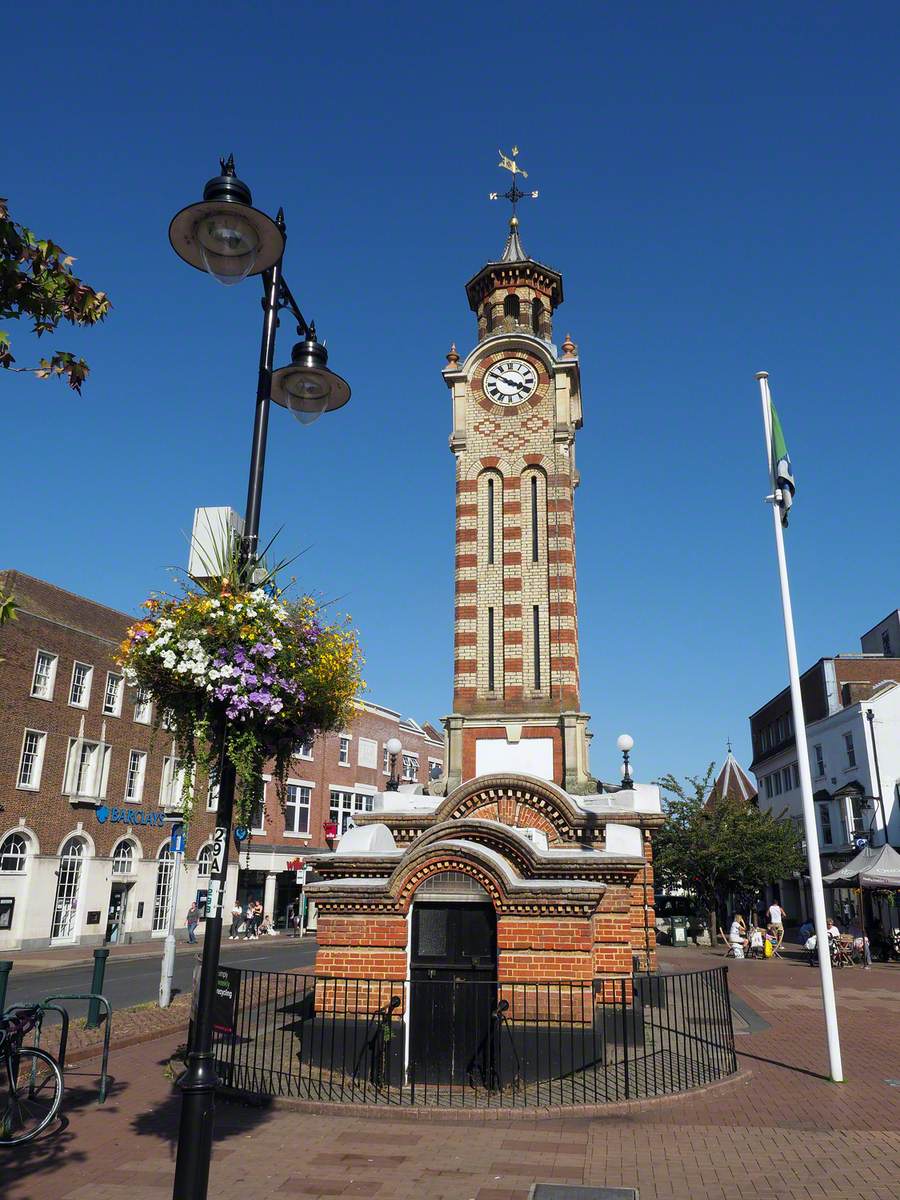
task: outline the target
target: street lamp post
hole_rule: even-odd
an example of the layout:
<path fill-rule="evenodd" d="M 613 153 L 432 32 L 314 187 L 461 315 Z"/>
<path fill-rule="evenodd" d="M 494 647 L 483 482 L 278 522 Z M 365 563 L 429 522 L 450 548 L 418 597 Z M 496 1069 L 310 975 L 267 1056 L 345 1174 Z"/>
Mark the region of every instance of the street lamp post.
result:
<path fill-rule="evenodd" d="M 872 743 L 877 789 L 877 798 L 881 813 L 883 828 L 883 844 L 888 845 L 888 828 L 883 797 L 879 763 L 877 743 L 875 735 L 875 714 L 873 709 L 869 708 L 866 711 L 866 716 L 869 723 Z"/>
<path fill-rule="evenodd" d="M 385 787 L 385 791 L 397 792 L 399 787 L 399 781 L 396 774 L 396 761 L 398 756 L 402 751 L 402 744 L 398 738 L 392 737 L 385 744 L 385 748 L 389 754 L 390 768 L 390 776 L 388 782 Z"/>
<path fill-rule="evenodd" d="M 220 160 L 221 174 L 207 183 L 202 201 L 180 211 L 170 223 L 169 236 L 173 249 L 187 264 L 210 273 L 222 284 L 234 284 L 251 275 L 262 275 L 264 312 L 241 563 L 249 580 L 257 557 L 270 399 L 290 410 L 303 425 L 347 403 L 350 397 L 349 385 L 327 368 L 327 352 L 317 343 L 314 324 L 306 322 L 282 275 L 282 261 L 287 233 L 282 209 L 274 220 L 252 206 L 250 188 L 236 177 L 233 158 Z M 216 1077 L 212 1048 L 213 1008 L 219 964 L 223 900 L 227 875 L 236 778 L 235 770 L 225 752 L 226 727 L 223 719 L 217 731 L 218 798 L 205 931 L 193 1034 L 185 1071 L 179 1081 L 182 1098 L 173 1200 L 206 1200 L 212 1144 Z M 294 350 L 291 365 L 272 374 L 278 313 L 286 308 L 294 315 L 302 341 Z"/>
<path fill-rule="evenodd" d="M 634 745 L 634 739 L 626 733 L 619 736 L 617 740 L 617 748 L 622 752 L 623 760 L 621 767 L 622 781 L 621 786 L 623 790 L 632 790 L 634 785 L 631 770 L 630 757 L 630 752 Z"/>

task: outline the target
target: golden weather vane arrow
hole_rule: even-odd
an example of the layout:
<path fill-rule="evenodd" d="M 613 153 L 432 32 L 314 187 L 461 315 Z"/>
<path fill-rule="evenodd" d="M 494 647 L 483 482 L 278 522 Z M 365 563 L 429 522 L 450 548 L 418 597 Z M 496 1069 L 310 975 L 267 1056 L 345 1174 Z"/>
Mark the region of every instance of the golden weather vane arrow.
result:
<path fill-rule="evenodd" d="M 497 200 L 502 197 L 510 201 L 514 217 L 517 203 L 524 198 L 538 199 L 539 192 L 535 189 L 527 193 L 518 187 L 517 176 L 527 180 L 529 174 L 519 166 L 516 160 L 519 154 L 518 146 L 513 146 L 509 157 L 501 150 L 499 151 L 500 159 L 497 167 L 510 171 L 513 177 L 512 187 L 504 193 L 494 192 L 489 193 L 489 200 Z"/>

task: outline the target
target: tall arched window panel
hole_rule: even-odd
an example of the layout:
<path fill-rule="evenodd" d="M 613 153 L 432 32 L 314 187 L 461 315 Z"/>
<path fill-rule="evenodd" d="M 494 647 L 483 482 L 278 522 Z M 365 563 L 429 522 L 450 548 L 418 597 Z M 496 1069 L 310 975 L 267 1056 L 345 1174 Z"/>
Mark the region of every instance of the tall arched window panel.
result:
<path fill-rule="evenodd" d="M 502 567 L 503 549 L 503 479 L 499 472 L 486 471 L 479 477 L 478 490 L 478 551 L 479 567 Z"/>
<path fill-rule="evenodd" d="M 533 469 L 523 475 L 522 511 L 523 562 L 534 564 L 547 563 L 547 496 L 546 477 L 542 471 Z"/>
<path fill-rule="evenodd" d="M 477 690 L 480 696 L 495 696 L 503 691 L 503 585 L 504 563 L 504 479 L 498 470 L 486 470 L 478 477 L 477 534 L 477 568 L 478 594 L 475 640 Z"/>
<path fill-rule="evenodd" d="M 518 296 L 514 294 L 508 294 L 504 300 L 504 316 L 511 318 L 517 325 L 520 320 L 520 301 Z"/>
<path fill-rule="evenodd" d="M 523 473 L 520 493 L 521 508 L 522 614 L 522 641 L 523 683 L 526 695 L 547 696 L 552 690 L 551 678 L 549 609 L 551 581 L 549 563 L 547 476 L 541 467 L 531 466 Z"/>

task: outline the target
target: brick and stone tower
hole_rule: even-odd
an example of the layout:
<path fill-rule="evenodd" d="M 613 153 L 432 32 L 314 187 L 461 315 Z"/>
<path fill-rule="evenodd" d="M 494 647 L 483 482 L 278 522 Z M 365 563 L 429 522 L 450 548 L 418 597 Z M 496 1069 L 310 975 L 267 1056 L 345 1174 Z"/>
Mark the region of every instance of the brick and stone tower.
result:
<path fill-rule="evenodd" d="M 526 255 L 520 240 L 518 219 L 513 215 L 504 251 L 498 260 L 487 263 L 466 285 L 467 297 L 477 320 L 478 343 L 463 361 L 453 346 L 442 374 L 452 394 L 453 429 L 449 444 L 457 460 L 454 712 L 444 720 L 448 733 L 448 788 L 488 771 L 517 770 L 551 780 L 573 792 L 594 791 L 587 764 L 586 714 L 580 713 L 573 500 L 577 479 L 574 437 L 583 420 L 577 349 L 567 334 L 560 348 L 553 342 L 553 316 L 564 297 L 561 274 Z"/>

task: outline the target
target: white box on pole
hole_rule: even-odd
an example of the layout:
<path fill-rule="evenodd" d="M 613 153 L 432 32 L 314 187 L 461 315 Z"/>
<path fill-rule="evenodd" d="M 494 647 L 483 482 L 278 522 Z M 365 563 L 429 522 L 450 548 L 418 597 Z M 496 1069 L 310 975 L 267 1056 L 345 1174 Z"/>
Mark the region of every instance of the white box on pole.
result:
<path fill-rule="evenodd" d="M 189 556 L 188 572 L 191 577 L 199 580 L 213 577 L 216 573 L 214 569 L 216 565 L 228 560 L 231 545 L 243 536 L 244 522 L 242 517 L 230 507 L 202 507 L 195 509 Z"/>

